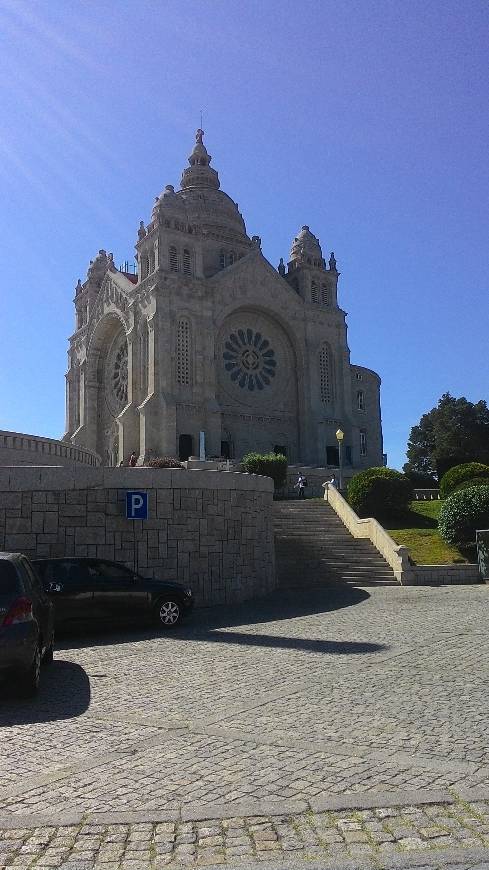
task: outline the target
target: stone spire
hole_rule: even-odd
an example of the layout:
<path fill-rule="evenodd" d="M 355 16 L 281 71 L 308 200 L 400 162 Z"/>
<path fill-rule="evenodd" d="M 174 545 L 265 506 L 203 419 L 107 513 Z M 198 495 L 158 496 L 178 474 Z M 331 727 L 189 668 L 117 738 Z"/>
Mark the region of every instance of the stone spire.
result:
<path fill-rule="evenodd" d="M 203 143 L 204 131 L 199 128 L 196 132 L 196 141 L 192 152 L 188 159 L 190 166 L 183 171 L 181 182 L 181 188 L 186 189 L 195 187 L 219 189 L 220 185 L 218 174 L 210 165 L 212 159 Z"/>

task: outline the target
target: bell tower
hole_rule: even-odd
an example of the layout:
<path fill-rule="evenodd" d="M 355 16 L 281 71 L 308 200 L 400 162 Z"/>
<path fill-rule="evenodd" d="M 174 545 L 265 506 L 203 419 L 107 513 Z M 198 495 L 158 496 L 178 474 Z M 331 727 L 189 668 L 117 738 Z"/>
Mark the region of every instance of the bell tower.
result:
<path fill-rule="evenodd" d="M 293 241 L 291 249 L 287 272 L 284 276 L 287 281 L 306 302 L 333 308 L 337 308 L 337 284 L 338 274 L 334 254 L 331 254 L 327 269 L 318 238 L 313 235 L 308 226 L 303 226 Z"/>

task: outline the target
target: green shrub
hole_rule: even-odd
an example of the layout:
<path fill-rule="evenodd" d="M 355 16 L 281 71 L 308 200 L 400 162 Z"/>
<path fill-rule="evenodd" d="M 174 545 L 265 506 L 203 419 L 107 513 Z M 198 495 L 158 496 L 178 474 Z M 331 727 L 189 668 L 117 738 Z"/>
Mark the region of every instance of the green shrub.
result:
<path fill-rule="evenodd" d="M 440 484 L 440 495 L 443 500 L 449 496 L 463 484 L 470 481 L 474 482 L 479 479 L 489 482 L 489 466 L 478 462 L 471 462 L 457 465 L 448 470 L 441 479 Z"/>
<path fill-rule="evenodd" d="M 255 474 L 272 477 L 276 489 L 284 486 L 287 479 L 287 459 L 284 455 L 272 453 L 262 454 L 251 452 L 242 457 L 241 464 L 245 471 L 251 474 Z"/>
<path fill-rule="evenodd" d="M 439 532 L 445 542 L 464 548 L 475 546 L 475 529 L 489 529 L 489 485 L 477 485 L 454 493 L 445 500 L 441 506 L 439 518 Z"/>
<path fill-rule="evenodd" d="M 156 468 L 182 468 L 184 467 L 180 461 L 175 458 L 174 457 L 163 457 L 155 457 L 150 459 L 146 464 L 147 467 Z"/>
<path fill-rule="evenodd" d="M 408 508 L 413 496 L 413 487 L 411 482 L 404 474 L 392 469 L 374 466 L 354 476 L 348 485 L 347 493 L 350 505 L 360 517 L 367 517 L 372 516 L 378 518 L 403 514 Z"/>

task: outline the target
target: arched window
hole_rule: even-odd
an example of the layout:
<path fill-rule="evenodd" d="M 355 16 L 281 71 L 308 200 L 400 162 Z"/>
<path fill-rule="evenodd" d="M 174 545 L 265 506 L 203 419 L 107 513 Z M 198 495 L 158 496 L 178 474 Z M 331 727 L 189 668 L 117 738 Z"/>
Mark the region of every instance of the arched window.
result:
<path fill-rule="evenodd" d="M 320 397 L 322 402 L 328 404 L 332 401 L 332 385 L 330 352 L 327 345 L 323 345 L 319 354 L 319 368 L 320 390 Z"/>
<path fill-rule="evenodd" d="M 141 395 L 143 399 L 146 398 L 148 391 L 148 365 L 149 359 L 148 324 L 146 318 L 141 326 L 139 341 L 140 371 L 140 385 Z"/>
<path fill-rule="evenodd" d="M 80 388 L 81 384 L 80 371 L 80 367 L 78 363 L 76 363 L 74 369 L 72 388 L 73 388 L 73 421 L 74 429 L 77 429 L 80 425 L 81 414 L 80 413 L 80 408 L 81 392 Z"/>
<path fill-rule="evenodd" d="M 179 272 L 179 261 L 177 249 L 175 246 L 169 246 L 169 261 L 170 271 L 175 272 Z"/>
<path fill-rule="evenodd" d="M 141 280 L 143 280 L 148 276 L 149 272 L 149 260 L 147 256 L 143 256 L 141 259 Z"/>
<path fill-rule="evenodd" d="M 318 285 L 316 281 L 312 279 L 311 286 L 311 301 L 314 303 L 319 303 Z"/>
<path fill-rule="evenodd" d="M 365 457 L 367 454 L 367 434 L 366 430 L 362 429 L 361 431 L 360 429 L 360 456 Z"/>
<path fill-rule="evenodd" d="M 236 263 L 236 256 L 235 252 L 231 251 L 233 252 L 229 252 L 228 257 L 228 265 L 230 265 L 234 264 L 235 261 Z"/>
<path fill-rule="evenodd" d="M 357 393 L 357 409 L 362 411 L 365 410 L 364 394 L 363 390 L 358 390 Z"/>
<path fill-rule="evenodd" d="M 186 275 L 193 275 L 193 259 L 192 252 L 188 249 L 184 249 L 183 254 L 183 273 Z"/>
<path fill-rule="evenodd" d="M 191 377 L 191 367 L 190 363 L 191 349 L 190 323 L 185 319 L 180 319 L 178 323 L 177 332 L 176 359 L 176 379 L 178 384 L 183 385 L 190 385 Z"/>
<path fill-rule="evenodd" d="M 152 274 L 155 270 L 155 256 L 154 251 L 150 253 L 148 260 L 148 274 Z"/>
<path fill-rule="evenodd" d="M 226 254 L 225 252 L 222 248 L 220 251 L 220 268 L 223 269 L 226 267 Z"/>
<path fill-rule="evenodd" d="M 321 300 L 322 304 L 328 306 L 330 303 L 329 291 L 327 285 L 323 284 L 322 283 L 321 292 Z"/>

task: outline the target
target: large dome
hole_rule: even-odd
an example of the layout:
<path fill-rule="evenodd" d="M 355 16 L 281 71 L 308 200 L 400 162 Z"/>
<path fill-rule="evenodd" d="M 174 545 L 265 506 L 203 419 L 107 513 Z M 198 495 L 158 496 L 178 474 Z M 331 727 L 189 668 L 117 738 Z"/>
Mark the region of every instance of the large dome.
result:
<path fill-rule="evenodd" d="M 220 183 L 217 171 L 210 167 L 211 158 L 203 143 L 203 131 L 199 129 L 196 134 L 196 142 L 193 150 L 188 159 L 189 166 L 183 171 L 180 190 L 175 192 L 171 185 L 167 185 L 164 192 L 157 198 L 153 212 L 153 218 L 162 213 L 186 220 L 187 223 L 205 235 L 224 237 L 229 236 L 234 240 L 250 244 L 243 218 L 236 203 L 224 192 L 220 189 Z"/>

